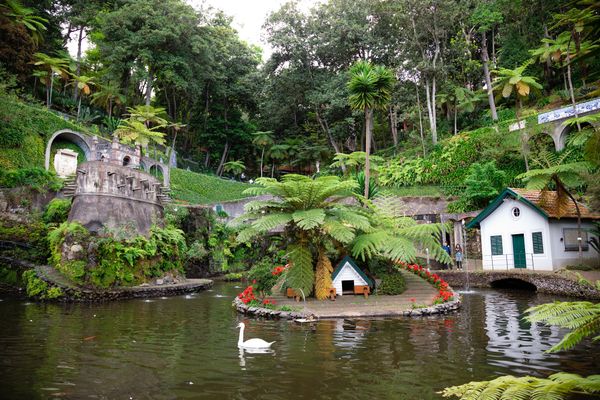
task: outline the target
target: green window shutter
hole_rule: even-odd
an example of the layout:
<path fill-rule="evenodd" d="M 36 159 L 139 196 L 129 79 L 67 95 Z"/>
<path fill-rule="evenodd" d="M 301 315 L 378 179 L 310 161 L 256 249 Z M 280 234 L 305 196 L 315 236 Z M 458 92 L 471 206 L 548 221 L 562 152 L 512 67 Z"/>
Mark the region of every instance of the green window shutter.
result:
<path fill-rule="evenodd" d="M 533 253 L 536 254 L 542 254 L 544 253 L 542 232 L 533 232 L 532 235 L 533 249 Z"/>
<path fill-rule="evenodd" d="M 492 236 L 490 237 L 491 241 L 491 247 L 492 255 L 502 255 L 503 253 L 502 236 L 500 235 L 495 235 L 497 236 Z"/>

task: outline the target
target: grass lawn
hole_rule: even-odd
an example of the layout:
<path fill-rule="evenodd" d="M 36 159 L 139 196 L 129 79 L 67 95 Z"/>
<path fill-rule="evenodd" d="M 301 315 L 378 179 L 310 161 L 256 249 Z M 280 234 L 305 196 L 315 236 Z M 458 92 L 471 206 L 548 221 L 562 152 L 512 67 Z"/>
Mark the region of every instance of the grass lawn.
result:
<path fill-rule="evenodd" d="M 381 186 L 380 191 L 382 194 L 386 194 L 400 196 L 418 196 L 435 197 L 444 196 L 442 189 L 438 186 L 430 185 L 423 186 L 382 187 Z"/>
<path fill-rule="evenodd" d="M 176 201 L 186 202 L 192 204 L 210 204 L 225 201 L 236 200 L 249 197 L 241 193 L 246 189 L 252 186 L 248 184 L 216 177 L 175 168 L 171 170 L 171 192 L 172 198 Z"/>

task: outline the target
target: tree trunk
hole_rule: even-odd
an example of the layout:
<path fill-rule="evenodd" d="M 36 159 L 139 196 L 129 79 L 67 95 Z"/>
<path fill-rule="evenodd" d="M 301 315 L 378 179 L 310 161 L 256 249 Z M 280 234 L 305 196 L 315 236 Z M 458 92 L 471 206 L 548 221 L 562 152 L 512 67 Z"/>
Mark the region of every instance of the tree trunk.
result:
<path fill-rule="evenodd" d="M 80 117 L 80 112 L 82 96 L 79 96 L 78 103 L 77 117 L 77 121 L 79 121 Z"/>
<path fill-rule="evenodd" d="M 50 108 L 52 103 L 53 82 L 53 74 L 51 71 L 50 82 L 50 86 L 48 94 L 47 105 L 48 108 Z"/>
<path fill-rule="evenodd" d="M 521 131 L 521 133 L 522 151 L 524 159 L 526 170 L 528 173 L 529 169 L 528 159 L 527 155 L 528 151 L 527 140 L 527 136 L 524 128 L 522 133 Z M 521 102 L 519 97 L 517 93 L 516 109 L 517 125 L 520 130 L 520 110 Z"/>
<path fill-rule="evenodd" d="M 145 104 L 146 106 L 150 106 L 151 102 L 152 84 L 153 76 L 152 72 L 148 66 L 149 69 L 147 81 L 145 99 Z"/>
<path fill-rule="evenodd" d="M 437 144 L 437 136 L 435 116 L 435 112 L 433 109 L 434 106 L 432 96 L 433 98 L 434 94 L 430 88 L 428 80 L 425 81 L 426 97 L 426 102 L 428 114 L 429 123 L 432 137 L 432 142 L 434 145 Z M 433 89 L 433 84 L 432 87 Z"/>
<path fill-rule="evenodd" d="M 77 52 L 75 77 L 78 78 L 80 77 L 81 67 L 81 56 L 82 48 L 83 32 L 84 28 L 82 25 L 79 30 L 78 43 Z M 77 100 L 78 94 L 79 96 L 79 91 L 77 85 L 74 85 L 73 96 L 73 100 Z"/>
<path fill-rule="evenodd" d="M 498 121 L 498 118 L 495 103 L 492 86 L 491 78 L 489 68 L 489 58 L 487 50 L 487 39 L 485 31 L 482 35 L 482 55 L 483 67 L 485 79 L 489 105 L 493 121 Z"/>
<path fill-rule="evenodd" d="M 365 108 L 365 136 L 366 134 L 365 143 L 365 171 L 364 194 L 365 198 L 369 198 L 370 169 L 370 160 L 369 153 L 370 155 L 371 133 L 371 126 L 370 126 L 372 114 L 372 110 L 368 108 Z"/>
<path fill-rule="evenodd" d="M 567 78 L 569 86 L 569 91 L 572 105 L 575 118 L 578 118 L 578 116 L 574 92 L 572 81 L 571 72 L 571 68 L 569 55 L 567 53 Z M 580 121 L 577 121 L 577 125 L 578 131 L 581 131 L 581 126 L 579 122 Z"/>
<path fill-rule="evenodd" d="M 265 148 L 263 145 L 261 154 L 260 171 L 260 176 L 262 179 L 263 175 L 263 164 Z"/>
<path fill-rule="evenodd" d="M 457 107 L 455 103 L 454 110 L 454 135 L 458 134 L 457 133 Z"/>
<path fill-rule="evenodd" d="M 113 97 L 109 98 L 109 106 L 108 113 L 109 121 L 112 117 L 112 107 L 113 109 L 112 102 L 112 98 Z"/>
<path fill-rule="evenodd" d="M 395 149 L 398 145 L 398 141 L 397 120 L 397 114 L 393 106 L 390 106 L 389 119 L 390 117 L 390 131 L 392 136 L 393 142 Z"/>
<path fill-rule="evenodd" d="M 228 140 L 225 144 L 220 162 L 216 172 L 219 177 L 222 176 L 223 170 L 223 166 L 227 157 L 227 156 L 229 149 L 229 144 Z"/>
<path fill-rule="evenodd" d="M 419 119 L 419 125 L 420 135 L 423 153 L 423 157 L 426 157 L 426 151 L 424 138 L 423 125 L 421 109 L 420 99 L 418 86 L 415 80 L 416 95 L 417 99 L 417 107 Z"/>

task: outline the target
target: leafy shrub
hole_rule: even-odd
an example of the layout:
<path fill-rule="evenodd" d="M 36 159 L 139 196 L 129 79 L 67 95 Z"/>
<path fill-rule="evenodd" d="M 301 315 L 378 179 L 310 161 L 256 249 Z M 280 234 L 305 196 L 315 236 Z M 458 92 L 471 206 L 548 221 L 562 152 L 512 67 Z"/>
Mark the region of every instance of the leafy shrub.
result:
<path fill-rule="evenodd" d="M 35 270 L 26 270 L 22 275 L 22 279 L 26 286 L 26 292 L 29 297 L 41 297 L 42 299 L 48 288 L 47 283 L 38 278 Z"/>
<path fill-rule="evenodd" d="M 382 281 L 378 289 L 378 293 L 385 295 L 398 295 L 404 292 L 406 288 L 406 283 L 404 277 L 399 273 L 390 273 L 381 276 Z"/>
<path fill-rule="evenodd" d="M 10 269 L 11 268 L 0 267 L 0 282 L 10 285 L 17 285 L 18 281 L 18 276 L 17 271 Z"/>
<path fill-rule="evenodd" d="M 44 222 L 49 224 L 51 223 L 60 224 L 66 221 L 71 207 L 71 200 L 65 199 L 61 199 L 55 198 L 48 204 L 42 218 Z"/>
<path fill-rule="evenodd" d="M 229 282 L 240 281 L 243 279 L 244 275 L 244 273 L 229 273 L 224 275 L 224 280 Z"/>
<path fill-rule="evenodd" d="M 462 212 L 486 207 L 492 199 L 498 196 L 504 187 L 506 175 L 503 171 L 499 171 L 496 166 L 493 160 L 483 164 L 477 163 L 472 164 L 465 179 L 465 189 L 461 199 L 449 205 L 449 212 Z"/>
<path fill-rule="evenodd" d="M 273 274 L 273 270 L 275 266 L 271 258 L 265 257 L 257 263 L 248 271 L 247 276 L 252 285 L 257 291 L 267 295 L 271 293 L 273 287 L 276 283 L 278 279 L 278 275 Z"/>
<path fill-rule="evenodd" d="M 54 191 L 57 191 L 61 189 L 63 184 L 62 180 L 56 176 L 56 175 L 41 168 L 22 168 L 24 169 L 10 170 L 5 172 L 0 168 L 0 187 L 8 188 L 12 188 L 20 186 L 29 186 L 36 190 L 41 192 L 47 189 Z"/>

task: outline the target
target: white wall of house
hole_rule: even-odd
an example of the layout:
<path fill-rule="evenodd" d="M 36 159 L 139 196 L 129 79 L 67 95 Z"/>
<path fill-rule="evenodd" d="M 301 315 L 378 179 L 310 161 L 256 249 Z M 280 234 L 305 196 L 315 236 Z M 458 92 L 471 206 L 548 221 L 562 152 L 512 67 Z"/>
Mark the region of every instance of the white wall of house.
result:
<path fill-rule="evenodd" d="M 482 262 L 484 270 L 499 270 L 514 269 L 513 240 L 512 235 L 524 234 L 526 268 L 538 270 L 553 270 L 553 265 L 551 249 L 550 232 L 548 220 L 531 207 L 517 200 L 506 198 L 497 209 L 480 223 L 482 248 Z M 502 245 L 503 255 L 492 255 L 491 236 L 502 235 Z M 533 232 L 542 232 L 543 252 L 539 254 L 534 254 L 532 236 Z M 514 217 L 512 211 L 516 206 L 520 211 L 519 217 Z"/>
<path fill-rule="evenodd" d="M 355 286 L 364 285 L 369 285 L 356 271 L 350 264 L 349 262 L 346 262 L 332 283 L 337 295 L 343 295 L 342 290 L 342 281 L 353 280 Z"/>
<path fill-rule="evenodd" d="M 563 234 L 565 228 L 577 228 L 577 224 L 576 220 L 570 219 L 563 219 L 559 220 L 550 220 L 550 228 L 552 255 L 554 267 L 556 269 L 572 265 L 580 264 L 579 255 L 578 250 L 568 251 L 565 250 L 565 244 Z M 590 246 L 588 246 L 588 250 L 583 250 L 581 262 L 591 264 L 600 260 L 600 255 Z M 582 230 L 587 231 L 593 227 L 592 223 L 582 221 Z M 588 232 L 587 232 L 588 240 L 592 235 Z"/>

